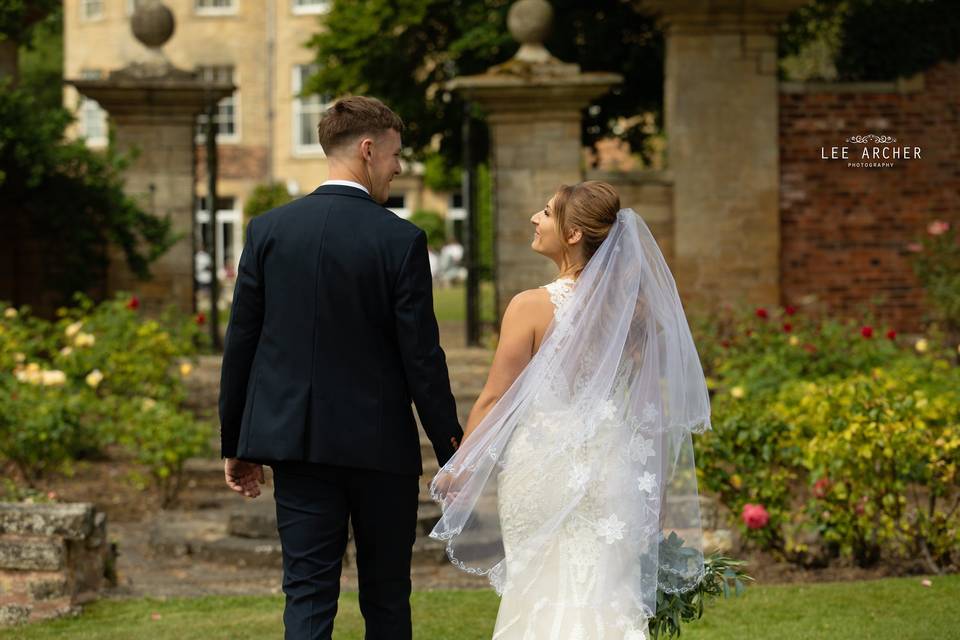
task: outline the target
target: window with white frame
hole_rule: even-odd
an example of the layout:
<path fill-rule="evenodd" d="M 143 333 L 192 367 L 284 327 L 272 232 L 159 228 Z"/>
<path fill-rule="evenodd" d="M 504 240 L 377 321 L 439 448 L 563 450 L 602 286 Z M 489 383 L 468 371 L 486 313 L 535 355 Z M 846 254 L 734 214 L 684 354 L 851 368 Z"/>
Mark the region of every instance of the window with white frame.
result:
<path fill-rule="evenodd" d="M 216 15 L 235 14 L 237 11 L 237 4 L 239 0 L 195 0 L 195 13 L 203 15 Z"/>
<path fill-rule="evenodd" d="M 322 153 L 322 148 L 319 143 L 317 129 L 320 119 L 330 102 L 330 97 L 326 95 L 309 94 L 300 96 L 307 81 L 319 69 L 316 64 L 294 65 L 292 78 L 293 140 L 294 153 Z"/>
<path fill-rule="evenodd" d="M 104 18 L 104 0 L 81 0 L 80 4 L 81 20 L 98 20 Z"/>
<path fill-rule="evenodd" d="M 239 142 L 239 89 L 231 95 L 219 100 L 215 120 L 217 124 L 217 142 Z M 234 67 L 227 65 L 201 66 L 197 68 L 199 78 L 207 82 L 234 83 Z M 199 142 L 205 139 L 207 122 L 207 114 L 202 114 L 198 117 L 196 134 Z"/>
<path fill-rule="evenodd" d="M 226 278 L 233 279 L 237 272 L 242 244 L 242 212 L 237 197 L 217 197 L 217 224 L 215 241 L 219 263 L 217 270 L 218 278 L 222 279 Z M 196 225 L 195 230 L 197 240 L 196 245 L 198 253 L 205 252 L 204 239 L 210 228 L 210 214 L 205 196 L 197 199 Z M 202 284 L 208 284 L 210 280 L 209 266 L 212 262 L 212 256 L 208 254 L 195 259 L 197 264 L 197 280 Z M 202 267 L 206 263 L 206 274 Z"/>
<path fill-rule="evenodd" d="M 321 14 L 329 12 L 332 6 L 332 0 L 291 0 L 292 4 L 292 10 L 294 14 Z"/>
<path fill-rule="evenodd" d="M 78 130 L 80 137 L 84 138 L 88 146 L 98 147 L 107 145 L 107 113 L 96 101 L 81 95 L 78 104 Z M 102 72 L 98 70 L 85 69 L 80 72 L 81 79 L 95 80 L 102 78 Z"/>

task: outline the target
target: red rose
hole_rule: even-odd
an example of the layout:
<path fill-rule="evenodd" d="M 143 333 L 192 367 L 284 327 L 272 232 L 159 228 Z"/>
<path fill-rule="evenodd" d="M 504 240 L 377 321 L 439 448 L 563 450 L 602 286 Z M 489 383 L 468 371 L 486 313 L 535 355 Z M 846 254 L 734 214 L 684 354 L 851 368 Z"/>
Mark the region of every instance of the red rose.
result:
<path fill-rule="evenodd" d="M 791 323 L 784 323 L 783 326 L 783 331 L 787 333 L 791 333 L 793 328 Z"/>
<path fill-rule="evenodd" d="M 725 339 L 720 341 L 722 342 L 720 343 L 723 348 L 729 348 L 731 343 L 730 342 L 730 341 Z"/>
<path fill-rule="evenodd" d="M 796 309 L 792 306 L 791 305 L 787 305 L 784 309 L 785 314 L 789 316 L 791 316 L 795 314 L 796 313 Z"/>
<path fill-rule="evenodd" d="M 765 527 L 769 521 L 769 514 L 761 504 L 754 504 L 748 503 L 743 506 L 742 518 L 747 527 L 751 529 L 759 529 Z"/>
<path fill-rule="evenodd" d="M 887 331 L 886 336 L 889 340 L 894 340 L 896 337 L 896 331 L 891 329 Z"/>
<path fill-rule="evenodd" d="M 204 313 L 202 312 L 198 312 L 195 318 L 195 321 L 198 326 L 200 326 L 204 325 L 206 321 L 206 317 Z"/>
<path fill-rule="evenodd" d="M 813 354 L 817 352 L 817 348 L 814 344 L 807 343 L 803 345 L 803 349 L 807 351 L 809 353 Z"/>
<path fill-rule="evenodd" d="M 755 313 L 757 317 L 764 319 L 768 318 L 768 313 L 766 309 L 764 308 L 757 308 Z"/>
<path fill-rule="evenodd" d="M 820 478 L 813 486 L 813 495 L 817 498 L 821 499 L 825 497 L 829 489 L 830 483 L 828 478 Z"/>
<path fill-rule="evenodd" d="M 861 328 L 861 335 L 865 338 L 871 338 L 873 334 L 873 328 L 869 326 L 865 326 Z"/>
<path fill-rule="evenodd" d="M 138 309 L 140 305 L 139 299 L 136 296 L 132 296 L 126 304 L 126 308 L 134 311 Z"/>
<path fill-rule="evenodd" d="M 753 330 L 751 329 L 747 329 L 745 333 L 746 336 L 748 337 L 752 336 L 753 332 Z"/>

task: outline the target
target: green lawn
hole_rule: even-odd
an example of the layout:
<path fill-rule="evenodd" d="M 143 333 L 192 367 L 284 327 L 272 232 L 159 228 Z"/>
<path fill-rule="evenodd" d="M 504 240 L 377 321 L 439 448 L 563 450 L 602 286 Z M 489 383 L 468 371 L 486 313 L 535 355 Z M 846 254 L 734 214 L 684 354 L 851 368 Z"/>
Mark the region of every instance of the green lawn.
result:
<path fill-rule="evenodd" d="M 435 312 L 439 322 L 464 322 L 466 316 L 465 285 L 456 285 L 448 288 L 436 287 L 433 291 Z M 481 294 L 481 322 L 494 322 L 495 317 L 494 310 L 494 286 L 492 282 L 482 282 L 480 290 Z"/>
<path fill-rule="evenodd" d="M 806 585 L 751 586 L 743 596 L 709 604 L 704 619 L 690 625 L 682 637 L 688 640 L 861 640 L 885 638 L 926 640 L 960 638 L 960 575 L 932 577 L 933 587 L 921 587 L 921 577 L 886 579 L 873 581 Z M 80 617 L 0 631 L 0 640 L 63 638 L 87 640 L 146 638 L 153 640 L 259 640 L 281 637 L 282 596 L 263 597 L 214 597 L 160 601 L 102 601 L 89 606 Z M 416 592 L 413 597 L 414 637 L 420 640 L 489 640 L 499 602 L 491 591 Z M 335 634 L 336 640 L 360 640 L 363 631 L 355 593 L 343 594 Z"/>

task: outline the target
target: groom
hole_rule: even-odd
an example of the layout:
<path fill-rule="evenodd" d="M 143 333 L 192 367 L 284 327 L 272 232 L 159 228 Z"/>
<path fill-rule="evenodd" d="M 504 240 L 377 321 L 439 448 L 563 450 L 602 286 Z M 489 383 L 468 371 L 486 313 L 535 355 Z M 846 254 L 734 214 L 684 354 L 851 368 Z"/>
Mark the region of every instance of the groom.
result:
<path fill-rule="evenodd" d="M 256 497 L 264 480 L 262 464 L 271 465 L 283 559 L 284 620 L 286 640 L 331 638 L 339 591 L 341 568 L 350 520 L 355 537 L 360 603 L 368 640 L 410 639 L 410 563 L 415 537 L 421 460 L 419 435 L 411 408 L 412 397 L 441 466 L 452 456 L 462 436 L 434 312 L 425 232 L 384 208 L 393 178 L 400 173 L 402 120 L 377 99 L 357 96 L 341 99 L 326 112 L 318 127 L 319 141 L 328 159 L 330 179 L 307 196 L 254 218 L 248 225 L 237 278 L 223 360 L 220 392 L 221 448 L 228 486 L 247 497 Z"/>

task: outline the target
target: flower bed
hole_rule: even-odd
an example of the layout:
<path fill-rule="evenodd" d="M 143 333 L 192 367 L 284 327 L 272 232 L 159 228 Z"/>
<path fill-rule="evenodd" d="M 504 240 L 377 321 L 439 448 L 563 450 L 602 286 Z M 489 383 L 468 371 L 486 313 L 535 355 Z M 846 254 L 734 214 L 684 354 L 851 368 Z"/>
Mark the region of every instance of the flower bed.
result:
<path fill-rule="evenodd" d="M 51 469 L 69 472 L 74 460 L 102 457 L 109 451 L 140 461 L 160 491 L 165 505 L 175 500 L 185 459 L 206 452 L 212 428 L 181 408 L 184 395 L 183 379 L 192 372 L 191 360 L 205 340 L 198 321 L 169 311 L 157 320 L 141 316 L 137 299 L 122 295 L 98 305 L 79 295 L 75 307 L 59 309 L 55 322 L 33 317 L 28 309 L 0 306 L 0 457 L 15 465 L 24 481 L 30 485 Z"/>
<path fill-rule="evenodd" d="M 960 369 L 955 365 L 954 351 L 937 336 L 906 341 L 892 328 L 806 316 L 789 307 L 774 311 L 763 308 L 746 313 L 714 316 L 698 324 L 702 356 L 713 396 L 714 430 L 696 439 L 698 470 L 705 489 L 715 492 L 737 517 L 743 537 L 781 558 L 807 566 L 823 566 L 840 557 L 864 567 L 883 561 L 921 560 L 931 572 L 960 567 L 960 485 L 956 474 L 960 458 Z"/>

